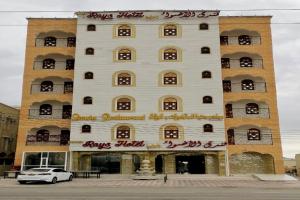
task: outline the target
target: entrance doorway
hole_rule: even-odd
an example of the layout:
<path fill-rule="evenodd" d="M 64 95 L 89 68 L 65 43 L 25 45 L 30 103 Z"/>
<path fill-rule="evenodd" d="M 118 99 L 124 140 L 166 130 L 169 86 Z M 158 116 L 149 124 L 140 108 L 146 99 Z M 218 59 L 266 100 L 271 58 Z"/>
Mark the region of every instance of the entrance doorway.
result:
<path fill-rule="evenodd" d="M 158 155 L 155 159 L 155 172 L 161 174 L 159 173 L 163 173 L 163 156 L 162 155 Z"/>
<path fill-rule="evenodd" d="M 199 174 L 205 174 L 205 159 L 204 155 L 197 155 L 193 156 L 176 156 L 176 173 L 182 173 Z"/>
<path fill-rule="evenodd" d="M 102 172 L 100 173 L 116 174 L 120 173 L 120 168 L 121 158 L 120 156 L 112 155 L 92 155 L 91 160 L 91 170 L 99 170 Z"/>

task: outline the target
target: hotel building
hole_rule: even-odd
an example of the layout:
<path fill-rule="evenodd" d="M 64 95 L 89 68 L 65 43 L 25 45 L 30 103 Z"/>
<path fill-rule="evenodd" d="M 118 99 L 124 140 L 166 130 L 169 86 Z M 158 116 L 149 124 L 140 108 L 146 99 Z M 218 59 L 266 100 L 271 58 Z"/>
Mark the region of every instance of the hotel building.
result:
<path fill-rule="evenodd" d="M 276 98 L 270 27 L 270 17 L 220 17 L 218 11 L 141 11 L 77 12 L 77 18 L 69 19 L 51 19 L 29 18 L 22 103 L 17 150 L 15 165 L 22 168 L 55 166 L 71 170 L 100 170 L 104 173 L 114 173 L 131 174 L 138 170 L 142 160 L 148 159 L 157 173 L 185 173 L 226 175 L 244 173 L 283 173 L 283 167 Z"/>

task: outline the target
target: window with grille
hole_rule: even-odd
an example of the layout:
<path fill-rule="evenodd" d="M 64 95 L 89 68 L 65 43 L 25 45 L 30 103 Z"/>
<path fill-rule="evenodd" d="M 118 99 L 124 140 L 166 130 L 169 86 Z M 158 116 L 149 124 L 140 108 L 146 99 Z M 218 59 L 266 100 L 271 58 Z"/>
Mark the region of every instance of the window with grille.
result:
<path fill-rule="evenodd" d="M 221 58 L 221 64 L 222 68 L 230 68 L 230 58 Z"/>
<path fill-rule="evenodd" d="M 89 125 L 83 125 L 81 129 L 82 129 L 81 132 L 84 133 L 91 133 L 91 126 Z"/>
<path fill-rule="evenodd" d="M 43 64 L 42 68 L 45 69 L 55 69 L 55 60 L 53 59 L 47 58 L 49 59 L 45 59 L 43 60 Z"/>
<path fill-rule="evenodd" d="M 210 48 L 208 47 L 202 47 L 201 50 L 201 54 L 210 54 Z"/>
<path fill-rule="evenodd" d="M 226 118 L 233 118 L 233 111 L 232 104 L 226 104 L 225 106 L 225 110 Z"/>
<path fill-rule="evenodd" d="M 234 129 L 228 129 L 227 132 L 227 140 L 229 145 L 234 145 L 235 143 L 234 133 Z"/>
<path fill-rule="evenodd" d="M 127 49 L 122 49 L 118 51 L 118 60 L 131 60 L 132 57 L 131 50 Z"/>
<path fill-rule="evenodd" d="M 73 82 L 64 82 L 64 93 L 72 93 L 73 91 Z"/>
<path fill-rule="evenodd" d="M 87 72 L 84 74 L 84 78 L 87 79 L 93 79 L 93 72 Z"/>
<path fill-rule="evenodd" d="M 208 30 L 209 29 L 209 25 L 206 23 L 202 23 L 199 25 L 199 29 L 202 30 Z"/>
<path fill-rule="evenodd" d="M 223 80 L 223 91 L 226 92 L 231 92 L 231 81 L 229 80 Z"/>
<path fill-rule="evenodd" d="M 122 25 L 118 27 L 118 36 L 121 37 L 130 37 L 131 35 L 131 27 L 128 25 Z"/>
<path fill-rule="evenodd" d="M 131 85 L 131 75 L 127 73 L 120 73 L 119 75 L 118 73 L 117 79 L 118 79 L 117 81 L 118 85 Z"/>
<path fill-rule="evenodd" d="M 168 98 L 164 99 L 163 105 L 163 109 L 167 111 L 168 110 L 177 110 L 178 106 L 177 103 L 178 103 L 176 99 L 174 98 Z"/>
<path fill-rule="evenodd" d="M 116 138 L 119 139 L 130 139 L 130 127 L 126 126 L 119 126 L 118 128 L 117 126 L 116 133 Z"/>
<path fill-rule="evenodd" d="M 248 79 L 244 80 L 241 82 L 241 89 L 244 90 L 254 90 L 255 89 L 254 84 L 255 83 L 251 80 Z"/>
<path fill-rule="evenodd" d="M 223 45 L 228 45 L 228 36 L 220 36 L 220 44 Z"/>
<path fill-rule="evenodd" d="M 203 99 L 203 103 L 208 104 L 214 103 L 213 102 L 212 97 L 210 96 L 204 96 Z"/>
<path fill-rule="evenodd" d="M 209 71 L 203 71 L 202 74 L 202 78 L 207 79 L 212 78 L 211 72 Z"/>
<path fill-rule="evenodd" d="M 177 36 L 177 26 L 175 25 L 165 25 L 163 31 L 164 36 Z"/>
<path fill-rule="evenodd" d="M 248 35 L 241 35 L 237 37 L 239 38 L 238 39 L 239 45 L 251 45 L 251 37 Z"/>
<path fill-rule="evenodd" d="M 96 26 L 94 24 L 91 24 L 87 25 L 87 31 L 96 31 Z"/>
<path fill-rule="evenodd" d="M 85 104 L 92 104 L 93 102 L 93 101 L 92 97 L 88 96 L 86 97 L 84 97 L 83 102 Z"/>
<path fill-rule="evenodd" d="M 85 53 L 87 55 L 94 55 L 94 49 L 92 48 L 86 48 Z"/>
<path fill-rule="evenodd" d="M 57 39 L 54 37 L 46 37 L 44 40 L 44 46 L 49 47 L 55 47 L 57 43 Z"/>
<path fill-rule="evenodd" d="M 117 100 L 117 110 L 131 110 L 131 100 L 127 98 L 121 98 Z"/>
<path fill-rule="evenodd" d="M 246 104 L 246 114 L 259 114 L 259 106 L 255 103 L 250 103 Z"/>
<path fill-rule="evenodd" d="M 36 141 L 39 142 L 48 142 L 49 140 L 49 138 L 50 134 L 48 130 L 42 129 L 43 130 L 38 130 L 36 134 Z"/>
<path fill-rule="evenodd" d="M 175 49 L 167 49 L 165 50 L 164 51 L 163 56 L 164 60 L 177 60 L 177 50 Z"/>
<path fill-rule="evenodd" d="M 240 67 L 253 67 L 252 59 L 248 57 L 244 57 L 240 58 Z"/>
<path fill-rule="evenodd" d="M 261 135 L 260 130 L 253 128 L 251 129 L 249 129 L 247 133 L 247 136 L 248 140 L 261 140 Z"/>
<path fill-rule="evenodd" d="M 179 137 L 179 131 L 178 127 L 174 126 L 168 126 L 164 128 L 164 138 L 167 139 L 178 139 Z"/>
<path fill-rule="evenodd" d="M 49 104 L 44 104 L 40 106 L 39 113 L 41 115 L 52 115 L 52 106 Z"/>
<path fill-rule="evenodd" d="M 171 72 L 164 74 L 163 79 L 164 86 L 165 85 L 177 85 L 177 74 L 172 72 Z"/>
<path fill-rule="evenodd" d="M 52 92 L 53 90 L 53 82 L 51 81 L 44 81 L 41 83 L 40 90 L 42 92 Z"/>
<path fill-rule="evenodd" d="M 76 45 L 76 37 L 68 37 L 67 40 L 67 47 L 75 47 Z"/>
<path fill-rule="evenodd" d="M 66 62 L 66 68 L 64 69 L 69 70 L 74 70 L 74 68 L 75 60 L 73 59 L 67 59 Z"/>
<path fill-rule="evenodd" d="M 207 124 L 203 125 L 203 132 L 213 132 L 213 126 L 210 124 Z"/>

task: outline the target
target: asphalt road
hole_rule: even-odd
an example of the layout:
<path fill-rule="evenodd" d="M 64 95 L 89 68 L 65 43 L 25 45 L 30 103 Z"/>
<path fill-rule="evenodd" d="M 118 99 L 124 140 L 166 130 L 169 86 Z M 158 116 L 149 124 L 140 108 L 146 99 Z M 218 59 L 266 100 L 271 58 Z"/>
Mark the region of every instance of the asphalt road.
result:
<path fill-rule="evenodd" d="M 97 186 L 69 187 L 66 186 L 62 187 L 58 184 L 54 185 L 42 184 L 44 185 L 22 185 L 11 187 L 0 187 L 0 199 L 7 200 L 84 200 L 94 199 L 101 200 L 180 200 L 194 200 L 198 199 L 213 200 L 300 200 L 300 188 L 289 188 L 275 189 L 269 188 L 265 189 L 255 188 L 238 188 L 216 187 L 211 188 L 179 187 L 101 187 Z"/>

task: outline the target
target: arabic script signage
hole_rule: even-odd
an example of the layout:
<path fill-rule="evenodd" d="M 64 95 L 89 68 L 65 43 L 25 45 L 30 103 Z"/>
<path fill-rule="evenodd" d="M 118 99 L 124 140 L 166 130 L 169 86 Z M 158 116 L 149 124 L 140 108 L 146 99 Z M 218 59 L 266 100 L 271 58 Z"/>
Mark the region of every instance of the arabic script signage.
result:
<path fill-rule="evenodd" d="M 226 142 L 221 142 L 217 143 L 212 141 L 202 142 L 198 140 L 199 141 L 195 141 L 192 140 L 188 141 L 184 141 L 179 143 L 177 142 L 169 141 L 165 141 L 164 144 L 167 144 L 166 148 L 174 149 L 180 147 L 187 148 L 191 148 L 202 147 L 206 149 L 212 149 L 218 147 L 226 146 Z"/>

